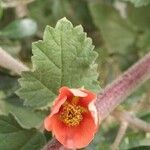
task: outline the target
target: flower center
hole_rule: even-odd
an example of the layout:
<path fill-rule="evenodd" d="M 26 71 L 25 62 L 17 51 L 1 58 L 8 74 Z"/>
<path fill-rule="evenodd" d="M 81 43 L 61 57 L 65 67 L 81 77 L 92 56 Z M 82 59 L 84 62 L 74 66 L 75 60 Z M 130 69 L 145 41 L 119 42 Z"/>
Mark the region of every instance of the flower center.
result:
<path fill-rule="evenodd" d="M 62 121 L 69 126 L 74 126 L 79 125 L 81 121 L 83 118 L 82 113 L 87 111 L 86 108 L 83 107 L 75 104 L 70 104 L 67 102 L 66 101 L 63 105 L 62 111 L 60 115 L 60 117 L 61 121 Z"/>

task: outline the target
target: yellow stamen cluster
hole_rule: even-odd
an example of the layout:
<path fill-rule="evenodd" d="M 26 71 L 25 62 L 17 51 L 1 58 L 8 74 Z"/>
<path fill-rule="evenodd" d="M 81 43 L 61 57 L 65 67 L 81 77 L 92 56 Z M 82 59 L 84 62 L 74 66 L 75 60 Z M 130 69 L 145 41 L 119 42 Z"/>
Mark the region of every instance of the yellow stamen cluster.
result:
<path fill-rule="evenodd" d="M 62 111 L 60 115 L 60 117 L 61 121 L 62 121 L 69 126 L 74 126 L 79 125 L 81 121 L 83 118 L 82 113 L 87 111 L 86 110 L 84 107 L 74 104 L 71 104 L 67 102 L 65 102 L 63 106 Z"/>

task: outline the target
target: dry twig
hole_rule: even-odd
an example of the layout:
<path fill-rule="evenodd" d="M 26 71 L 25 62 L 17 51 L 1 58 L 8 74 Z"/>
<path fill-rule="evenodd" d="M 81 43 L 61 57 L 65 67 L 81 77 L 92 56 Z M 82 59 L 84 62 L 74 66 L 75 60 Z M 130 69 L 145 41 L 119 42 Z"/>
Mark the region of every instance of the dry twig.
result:
<path fill-rule="evenodd" d="M 128 122 L 128 124 L 133 126 L 146 132 L 150 132 L 150 124 L 138 118 L 133 114 L 129 112 L 125 111 L 120 111 L 116 110 L 111 114 L 114 114 L 112 115 L 116 117 L 115 118 L 122 122 Z"/>
<path fill-rule="evenodd" d="M 115 140 L 113 144 L 112 145 L 111 150 L 117 150 L 119 146 L 119 145 L 121 142 L 125 134 L 128 127 L 128 122 L 122 121 L 119 129 Z"/>

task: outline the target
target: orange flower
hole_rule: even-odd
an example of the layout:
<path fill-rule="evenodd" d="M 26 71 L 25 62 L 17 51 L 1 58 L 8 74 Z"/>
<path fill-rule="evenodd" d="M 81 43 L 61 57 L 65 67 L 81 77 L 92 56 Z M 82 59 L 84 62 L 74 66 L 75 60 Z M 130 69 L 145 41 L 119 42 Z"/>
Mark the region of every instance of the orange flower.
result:
<path fill-rule="evenodd" d="M 94 102 L 96 98 L 96 94 L 84 89 L 70 89 L 67 87 L 62 87 L 59 91 L 60 95 L 56 98 L 52 107 L 51 113 L 44 121 L 44 125 L 46 129 L 46 130 L 51 131 L 55 136 L 57 140 L 67 148 L 74 149 L 78 148 L 82 148 L 88 145 L 92 140 L 98 128 L 98 118 L 96 108 L 94 104 Z"/>

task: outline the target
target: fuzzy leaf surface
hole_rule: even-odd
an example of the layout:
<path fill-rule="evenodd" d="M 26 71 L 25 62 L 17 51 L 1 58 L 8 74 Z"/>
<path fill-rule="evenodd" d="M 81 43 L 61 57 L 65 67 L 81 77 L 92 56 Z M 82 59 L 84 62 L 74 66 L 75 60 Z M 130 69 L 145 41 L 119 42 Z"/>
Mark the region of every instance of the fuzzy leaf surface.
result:
<path fill-rule="evenodd" d="M 94 46 L 92 44 L 92 40 L 85 35 L 87 34 L 83 32 L 82 26 L 78 26 L 74 27 L 73 26 L 70 21 L 64 18 L 59 20 L 54 28 L 47 26 L 45 30 L 43 40 L 33 43 L 33 50 L 32 48 L 33 55 L 32 59 L 33 65 L 33 71 L 22 73 L 22 77 L 19 81 L 21 85 L 21 89 L 17 93 L 21 98 L 25 100 L 24 104 L 30 106 L 38 108 L 50 106 L 51 103 L 54 99 L 58 93 L 59 88 L 63 86 L 67 86 L 71 88 L 79 88 L 83 86 L 88 89 L 96 92 L 99 88 L 97 81 L 97 65 L 95 64 L 95 60 L 97 56 L 97 53 L 93 51 Z"/>
<path fill-rule="evenodd" d="M 44 135 L 35 129 L 29 129 L 31 130 L 24 129 L 18 124 L 12 115 L 8 115 L 10 116 L 0 116 L 0 149 L 3 150 L 40 150 L 43 146 L 45 143 L 45 139 Z"/>
<path fill-rule="evenodd" d="M 34 127 L 35 128 L 40 128 L 42 126 L 43 120 L 46 115 L 47 114 L 43 111 L 39 111 L 35 110 L 34 111 L 32 107 L 28 107 L 23 105 L 23 100 L 22 100 L 17 97 L 13 95 L 8 97 L 1 96 L 2 94 L 1 92 L 0 95 L 0 114 L 7 115 L 10 113 L 13 114 L 13 115 L 17 121 L 20 125 L 20 126 L 24 128 L 29 129 Z"/>

